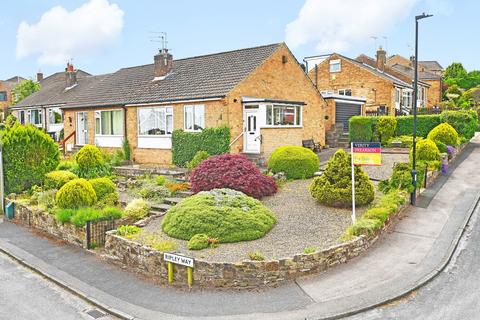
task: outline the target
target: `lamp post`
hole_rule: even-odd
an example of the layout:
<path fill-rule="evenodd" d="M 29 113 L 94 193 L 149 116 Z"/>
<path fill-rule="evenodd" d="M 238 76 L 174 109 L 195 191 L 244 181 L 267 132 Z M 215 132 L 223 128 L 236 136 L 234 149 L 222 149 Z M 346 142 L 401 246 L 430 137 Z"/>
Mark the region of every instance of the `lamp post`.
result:
<path fill-rule="evenodd" d="M 419 20 L 433 16 L 434 15 L 422 13 L 424 14 L 415 16 L 415 42 L 414 79 L 413 104 L 413 137 L 412 168 L 411 174 L 412 176 L 413 191 L 411 195 L 411 204 L 414 205 L 416 204 L 417 175 L 416 166 L 416 140 L 417 118 L 417 110 L 418 88 L 418 22 Z"/>

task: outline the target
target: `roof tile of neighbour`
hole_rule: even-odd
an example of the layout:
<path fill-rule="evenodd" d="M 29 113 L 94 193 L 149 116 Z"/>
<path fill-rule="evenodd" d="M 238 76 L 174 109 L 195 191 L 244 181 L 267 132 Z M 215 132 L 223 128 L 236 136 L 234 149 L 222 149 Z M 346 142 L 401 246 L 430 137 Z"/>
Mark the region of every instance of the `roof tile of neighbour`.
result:
<path fill-rule="evenodd" d="M 78 85 L 65 92 L 65 77 L 63 72 L 55 74 L 41 81 L 42 89 L 28 97 L 14 107 L 20 107 L 61 104 L 65 107 L 87 107 L 164 102 L 202 98 L 223 97 L 251 73 L 282 45 L 282 43 L 267 45 L 176 60 L 173 61 L 173 69 L 165 79 L 154 81 L 154 64 L 123 68 L 113 73 L 98 76 L 78 75 Z"/>
<path fill-rule="evenodd" d="M 251 72 L 268 58 L 282 44 L 276 44 L 268 45 L 213 54 L 182 59 L 173 61 L 173 69 L 165 79 L 154 81 L 154 65 L 150 64 L 136 67 L 124 68 L 108 76 L 98 85 L 87 90 L 82 90 L 68 106 L 74 107 L 125 104 L 133 104 L 163 102 L 201 98 L 222 97 L 229 93 L 236 85 L 248 76 Z"/>
<path fill-rule="evenodd" d="M 441 80 L 442 77 L 436 74 L 426 71 L 418 70 L 418 75 L 419 79 L 424 80 Z M 407 75 L 413 79 L 414 77 L 414 70 L 413 68 L 398 64 L 394 64 L 394 65 L 390 67 L 392 68 Z"/>
<path fill-rule="evenodd" d="M 77 77 L 78 85 L 69 90 L 65 90 L 65 72 L 59 72 L 49 76 L 40 81 L 41 90 L 34 93 L 27 97 L 16 105 L 12 106 L 12 108 L 21 108 L 33 106 L 58 105 L 64 104 L 74 97 L 79 91 L 79 89 L 93 85 L 105 77 L 105 75 L 99 76 L 92 76 L 88 73 L 79 69 L 77 72 Z"/>
<path fill-rule="evenodd" d="M 438 61 L 419 61 L 419 64 L 432 71 L 439 71 L 443 70 L 443 68 Z"/>

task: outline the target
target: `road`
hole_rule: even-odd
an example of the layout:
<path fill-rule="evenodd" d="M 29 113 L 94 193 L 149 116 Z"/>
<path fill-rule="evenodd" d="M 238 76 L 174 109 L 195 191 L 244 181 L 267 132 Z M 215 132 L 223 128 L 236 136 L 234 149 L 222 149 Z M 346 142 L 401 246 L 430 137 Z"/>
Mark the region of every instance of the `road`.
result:
<path fill-rule="evenodd" d="M 115 318 L 107 316 L 102 312 L 104 316 L 99 315 L 98 310 L 77 297 L 67 292 L 12 260 L 7 256 L 0 254 L 0 319 L 33 320 L 75 320 L 79 319 L 84 320 L 88 319 L 109 320 Z M 96 310 L 90 315 L 86 312 L 92 312 L 92 310 Z"/>
<path fill-rule="evenodd" d="M 381 307 L 347 318 L 351 320 L 397 319 L 448 320 L 459 320 L 480 319 L 480 269 L 479 265 L 480 259 L 480 207 L 477 207 L 463 236 L 452 260 L 445 270 L 437 277 L 428 284 L 404 298 Z"/>

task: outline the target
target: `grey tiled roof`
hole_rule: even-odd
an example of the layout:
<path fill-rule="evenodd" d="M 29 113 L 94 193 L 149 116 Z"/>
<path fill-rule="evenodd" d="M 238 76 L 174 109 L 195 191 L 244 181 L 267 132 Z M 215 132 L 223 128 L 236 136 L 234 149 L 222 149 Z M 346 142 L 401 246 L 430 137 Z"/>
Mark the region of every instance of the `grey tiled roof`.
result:
<path fill-rule="evenodd" d="M 393 69 L 398 71 L 408 76 L 413 79 L 414 77 L 414 70 L 413 68 L 398 64 L 393 64 L 395 65 L 391 66 Z M 418 75 L 419 79 L 424 80 L 441 80 L 442 77 L 433 73 L 427 71 L 423 71 L 419 70 Z"/>
<path fill-rule="evenodd" d="M 418 62 L 421 66 L 422 65 L 427 69 L 434 71 L 438 71 L 443 70 L 443 68 L 438 61 L 420 61 Z"/>
<path fill-rule="evenodd" d="M 78 93 L 80 89 L 91 85 L 100 80 L 103 76 L 92 76 L 88 73 L 79 69 L 77 72 L 77 79 L 78 85 L 65 92 L 65 72 L 59 72 L 49 76 L 40 81 L 41 88 L 42 89 L 32 94 L 17 104 L 11 107 L 14 109 L 37 106 L 52 105 L 60 105 L 64 104 L 74 97 Z"/>
<path fill-rule="evenodd" d="M 165 102 L 179 100 L 225 96 L 229 92 L 272 54 L 282 43 L 268 45 L 182 59 L 174 60 L 172 72 L 163 80 L 154 81 L 154 65 L 152 64 L 121 69 L 114 73 L 108 75 L 94 86 L 82 90 L 68 103 L 67 107 L 80 107 L 127 104 Z"/>

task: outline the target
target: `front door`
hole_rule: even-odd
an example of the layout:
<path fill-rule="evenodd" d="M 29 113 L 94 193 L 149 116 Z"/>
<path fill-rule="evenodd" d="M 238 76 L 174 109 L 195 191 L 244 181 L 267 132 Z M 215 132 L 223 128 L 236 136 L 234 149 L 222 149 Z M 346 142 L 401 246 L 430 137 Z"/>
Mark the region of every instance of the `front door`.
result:
<path fill-rule="evenodd" d="M 88 143 L 88 123 L 87 112 L 77 112 L 76 115 L 76 133 L 77 137 L 76 141 L 77 145 L 84 145 Z"/>
<path fill-rule="evenodd" d="M 245 118 L 244 145 L 244 152 L 249 153 L 260 153 L 261 140 L 261 136 L 260 131 L 257 114 L 258 114 L 258 108 L 254 108 L 250 109 L 245 109 L 244 120 Z"/>

